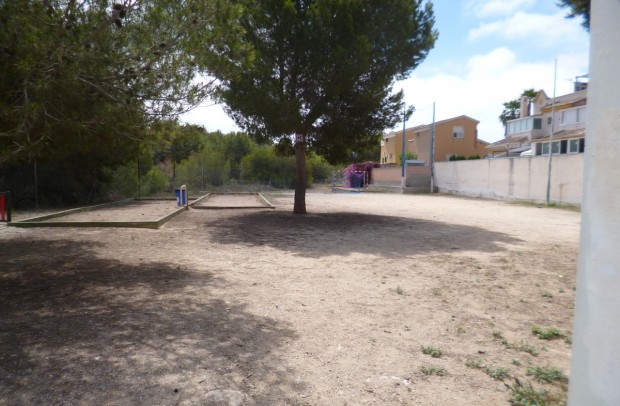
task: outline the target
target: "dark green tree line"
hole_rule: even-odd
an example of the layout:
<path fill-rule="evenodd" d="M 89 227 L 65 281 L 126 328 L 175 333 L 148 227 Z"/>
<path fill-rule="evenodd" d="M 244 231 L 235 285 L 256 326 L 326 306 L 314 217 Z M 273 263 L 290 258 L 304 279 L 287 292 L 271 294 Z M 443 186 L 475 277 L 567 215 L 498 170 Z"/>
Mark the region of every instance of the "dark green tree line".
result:
<path fill-rule="evenodd" d="M 240 41 L 241 28 L 235 23 L 242 7 L 222 0 L 189 0 L 181 2 L 174 0 L 143 1 L 135 0 L 34 0 L 0 1 L 0 156 L 1 172 L 10 178 L 32 173 L 31 166 L 57 171 L 60 178 L 80 178 L 76 183 L 89 184 L 104 181 L 106 170 L 135 159 L 141 144 L 149 141 L 154 132 L 149 130 L 159 121 L 172 118 L 204 99 L 213 89 L 213 79 L 203 75 L 220 70 L 235 71 L 243 65 L 251 55 Z"/>

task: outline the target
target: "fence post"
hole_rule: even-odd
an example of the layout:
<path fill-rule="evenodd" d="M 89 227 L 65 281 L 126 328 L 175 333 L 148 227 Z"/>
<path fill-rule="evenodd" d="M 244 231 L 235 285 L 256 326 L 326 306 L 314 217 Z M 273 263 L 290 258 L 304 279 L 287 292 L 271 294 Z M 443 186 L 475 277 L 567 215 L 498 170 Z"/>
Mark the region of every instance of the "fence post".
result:
<path fill-rule="evenodd" d="M 11 222 L 11 192 L 0 192 L 0 221 L 5 222 Z"/>

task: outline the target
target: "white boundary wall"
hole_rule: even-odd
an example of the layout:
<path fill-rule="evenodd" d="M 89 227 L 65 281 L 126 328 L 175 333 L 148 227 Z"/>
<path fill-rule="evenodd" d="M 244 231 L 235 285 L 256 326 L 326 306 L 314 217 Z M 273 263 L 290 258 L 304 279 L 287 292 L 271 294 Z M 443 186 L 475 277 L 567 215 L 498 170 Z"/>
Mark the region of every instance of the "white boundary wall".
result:
<path fill-rule="evenodd" d="M 546 202 L 549 156 L 535 156 L 533 157 L 522 157 L 440 162 L 435 163 L 435 182 L 439 192 L 457 194 L 469 196 L 521 201 Z M 573 155 L 554 155 L 552 159 L 552 165 L 550 201 L 557 204 L 581 205 L 582 199 L 583 177 L 583 153 Z"/>

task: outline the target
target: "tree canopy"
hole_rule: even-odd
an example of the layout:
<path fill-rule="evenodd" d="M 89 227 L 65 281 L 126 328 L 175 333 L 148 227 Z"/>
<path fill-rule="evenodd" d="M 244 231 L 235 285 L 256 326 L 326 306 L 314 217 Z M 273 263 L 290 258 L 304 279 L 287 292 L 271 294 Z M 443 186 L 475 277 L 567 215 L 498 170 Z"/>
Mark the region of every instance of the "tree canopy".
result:
<path fill-rule="evenodd" d="M 588 32 L 590 29 L 590 14 L 591 0 L 559 0 L 558 5 L 564 8 L 569 8 L 571 11 L 567 14 L 567 18 L 574 18 L 579 16 L 583 18 L 582 25 Z"/>
<path fill-rule="evenodd" d="M 204 72 L 233 71 L 242 64 L 247 49 L 240 43 L 240 28 L 234 23 L 241 8 L 222 0 L 160 0 L 156 1 L 120 0 L 113 2 L 105 0 L 42 0 L 38 1 L 14 0 L 0 3 L 0 149 L 0 161 L 34 157 L 61 159 L 76 153 L 99 156 L 103 160 L 119 160 L 129 139 L 140 139 L 145 135 L 144 128 L 157 119 L 173 117 L 199 102 L 212 90 L 213 79 L 201 79 Z"/>
<path fill-rule="evenodd" d="M 403 92 L 392 92 L 394 81 L 405 77 L 422 62 L 433 47 L 438 34 L 434 27 L 434 16 L 431 2 L 422 5 L 422 0 L 392 0 L 379 2 L 367 0 L 239 0 L 248 9 L 242 20 L 246 41 L 252 44 L 256 57 L 252 66 L 241 75 L 230 75 L 226 72 L 217 77 L 221 80 L 219 95 L 226 104 L 227 111 L 236 122 L 259 142 L 271 140 L 290 144 L 295 133 L 295 149 L 298 181 L 295 196 L 295 213 L 305 213 L 305 156 L 307 147 L 334 162 L 343 161 L 351 156 L 352 151 L 366 148 L 377 143 L 383 129 L 392 127 L 402 118 Z"/>

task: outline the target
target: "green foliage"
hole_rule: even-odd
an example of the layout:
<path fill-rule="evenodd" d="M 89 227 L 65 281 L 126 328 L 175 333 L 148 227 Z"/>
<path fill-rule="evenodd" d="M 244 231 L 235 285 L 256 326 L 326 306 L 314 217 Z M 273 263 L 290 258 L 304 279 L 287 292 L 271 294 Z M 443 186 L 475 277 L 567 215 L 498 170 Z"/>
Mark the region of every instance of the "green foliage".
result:
<path fill-rule="evenodd" d="M 500 122 L 505 126 L 509 120 L 513 120 L 520 117 L 521 111 L 521 103 L 520 98 L 503 103 L 504 108 L 502 112 L 499 117 Z M 531 111 L 531 105 L 533 101 L 537 94 L 534 88 L 530 88 L 523 91 L 520 97 L 527 97 L 529 101 L 528 106 L 528 111 Z"/>
<path fill-rule="evenodd" d="M 240 41 L 240 28 L 236 22 L 243 9 L 223 0 L 195 1 L 159 0 L 119 2 L 112 8 L 110 2 L 97 0 L 71 1 L 50 0 L 44 1 L 13 0 L 0 2 L 0 160 L 3 164 L 2 172 L 10 171 L 10 179 L 18 179 L 21 173 L 31 173 L 26 186 L 9 184 L 18 199 L 34 195 L 33 166 L 36 161 L 39 169 L 39 199 L 42 204 L 89 202 L 101 198 L 116 187 L 106 188 L 106 182 L 114 182 L 122 193 L 137 193 L 137 184 L 130 184 L 137 173 L 120 186 L 113 168 L 133 165 L 142 149 L 152 149 L 162 140 L 155 129 L 158 121 L 171 119 L 200 102 L 213 91 L 213 81 L 197 74 L 206 72 L 237 71 L 251 55 Z M 175 145 L 183 136 L 168 140 L 178 150 L 185 150 L 186 145 Z M 151 167 L 140 158 L 141 174 L 146 175 Z M 166 157 L 178 162 L 186 158 L 182 155 Z"/>
<path fill-rule="evenodd" d="M 549 340 L 558 339 L 566 336 L 561 331 L 556 328 L 552 328 L 544 329 L 537 326 L 533 326 L 531 330 L 534 335 L 540 339 Z"/>
<path fill-rule="evenodd" d="M 141 180 L 140 191 L 140 196 L 155 196 L 164 192 L 171 187 L 167 176 L 158 166 L 153 166 Z"/>
<path fill-rule="evenodd" d="M 240 176 L 240 165 L 243 158 L 250 153 L 255 146 L 255 144 L 245 133 L 230 133 L 224 139 L 224 156 L 230 167 L 231 177 L 238 180 Z"/>
<path fill-rule="evenodd" d="M 509 370 L 505 368 L 501 367 L 491 368 L 485 366 L 481 360 L 477 359 L 469 359 L 465 361 L 465 365 L 471 368 L 475 369 L 479 369 L 483 371 L 488 375 L 494 379 L 499 380 L 503 380 L 509 376 Z"/>
<path fill-rule="evenodd" d="M 149 144 L 152 145 L 152 154 L 155 161 L 159 162 L 172 161 L 177 164 L 186 159 L 192 154 L 199 152 L 203 148 L 203 144 L 206 134 L 206 130 L 200 126 L 188 124 L 180 124 L 176 121 L 170 120 L 155 123 L 149 130 L 151 140 Z"/>
<path fill-rule="evenodd" d="M 517 99 L 516 99 L 503 103 L 504 108 L 502 112 L 499 117 L 500 122 L 504 125 L 509 121 L 518 118 L 520 113 L 520 101 Z"/>
<path fill-rule="evenodd" d="M 450 155 L 449 161 L 453 161 L 470 160 L 476 160 L 480 159 L 480 156 L 478 155 L 467 156 L 457 155 L 452 155 L 451 157 Z"/>
<path fill-rule="evenodd" d="M 538 355 L 537 351 L 535 347 L 527 343 L 523 342 L 519 344 L 513 343 L 508 342 L 505 338 L 504 340 L 503 338 L 502 343 L 506 348 L 510 349 L 514 349 L 531 354 L 532 356 L 536 356 Z"/>
<path fill-rule="evenodd" d="M 588 32 L 590 29 L 590 16 L 591 0 L 559 0 L 558 5 L 564 8 L 569 8 L 570 10 L 566 17 L 569 18 L 574 18 L 578 16 L 583 17 L 582 25 Z"/>
<path fill-rule="evenodd" d="M 556 368 L 546 367 L 531 367 L 527 369 L 526 376 L 533 376 L 536 381 L 540 383 L 565 382 L 564 383 L 568 382 L 568 377 L 560 370 Z"/>
<path fill-rule="evenodd" d="M 423 346 L 422 349 L 422 353 L 428 355 L 429 355 L 434 358 L 440 358 L 443 354 L 443 352 L 439 349 L 434 347 L 428 346 Z"/>
<path fill-rule="evenodd" d="M 137 195 L 138 187 L 137 164 L 133 162 L 118 167 L 113 170 L 109 169 L 104 170 L 107 172 L 110 179 L 103 187 L 102 191 L 105 199 L 108 200 L 116 200 L 127 197 L 133 197 Z"/>
<path fill-rule="evenodd" d="M 267 183 L 275 187 L 282 188 L 289 188 L 295 186 L 296 178 L 295 161 L 294 157 L 284 157 L 276 155 L 273 147 L 259 147 L 241 160 L 241 174 L 244 180 L 254 180 L 263 183 Z"/>
<path fill-rule="evenodd" d="M 470 368 L 476 369 L 480 369 L 484 368 L 483 362 L 481 360 L 477 359 L 467 359 L 464 364 Z"/>
<path fill-rule="evenodd" d="M 446 372 L 445 368 L 441 367 L 433 366 L 423 366 L 419 369 L 423 374 L 428 376 L 432 375 L 443 376 L 447 373 Z"/>
<path fill-rule="evenodd" d="M 509 375 L 509 370 L 507 369 L 502 367 L 490 368 L 486 367 L 488 368 L 484 368 L 484 372 L 488 375 L 494 379 L 498 380 L 502 380 L 508 377 Z"/>
<path fill-rule="evenodd" d="M 169 0 L 118 3 L 118 7 L 112 9 L 107 2 L 97 0 L 32 2 L 25 0 L 0 2 L 0 49 L 4 50 L 0 63 L 0 135 L 0 160 L 17 159 L 30 157 L 63 159 L 78 154 L 117 161 L 122 157 L 128 139 L 144 139 L 143 128 L 153 119 L 173 117 L 201 101 L 212 89 L 212 81 L 196 79 L 201 71 L 230 71 L 245 60 L 247 52 L 240 42 L 240 30 L 234 20 L 243 10 L 222 0 L 180 2 Z"/>
<path fill-rule="evenodd" d="M 406 152 L 405 155 L 405 160 L 415 160 L 417 159 L 417 155 L 411 152 Z M 402 154 L 398 156 L 398 165 L 401 166 L 402 166 Z"/>
<path fill-rule="evenodd" d="M 326 159 L 317 155 L 313 153 L 310 153 L 307 160 L 307 164 L 312 169 L 310 173 L 314 181 L 326 181 L 330 179 L 335 169 L 332 165 L 328 163 Z"/>
<path fill-rule="evenodd" d="M 535 389 L 528 381 L 526 384 L 522 384 L 517 378 L 512 385 L 504 384 L 510 393 L 510 398 L 509 403 L 514 406 L 564 406 L 565 404 L 563 396 L 551 393 L 545 389 Z"/>

